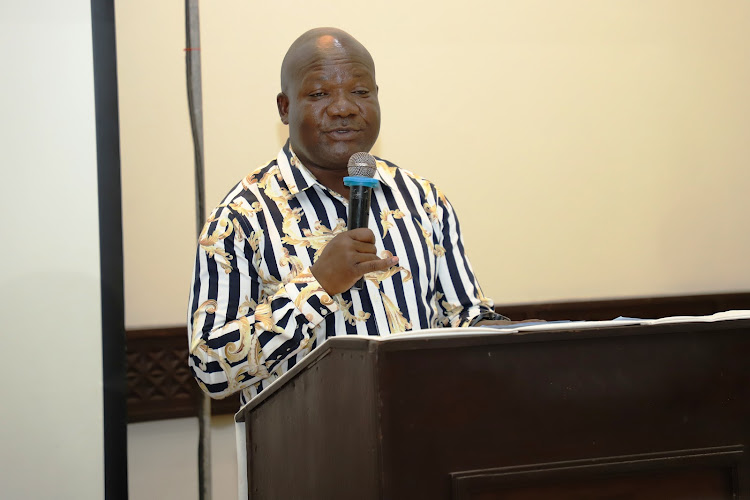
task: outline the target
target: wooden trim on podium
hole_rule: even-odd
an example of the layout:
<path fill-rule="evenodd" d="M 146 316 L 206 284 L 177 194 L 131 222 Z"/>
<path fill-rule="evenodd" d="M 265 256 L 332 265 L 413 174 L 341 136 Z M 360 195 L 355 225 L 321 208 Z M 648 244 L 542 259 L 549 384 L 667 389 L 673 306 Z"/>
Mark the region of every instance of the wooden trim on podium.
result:
<path fill-rule="evenodd" d="M 735 498 L 739 491 L 737 471 L 744 454 L 744 448 L 741 444 L 727 447 L 684 450 L 661 453 L 571 461 L 451 473 L 453 500 L 471 500 L 494 497 L 499 493 L 510 498 L 613 498 L 623 496 L 634 498 L 708 498 L 716 499 Z"/>
<path fill-rule="evenodd" d="M 197 410 L 199 389 L 192 377 L 187 366 L 187 334 L 185 326 L 132 330 L 127 331 L 127 405 L 129 422 L 136 422 L 197 416 Z M 611 319 L 621 316 L 644 318 L 655 318 L 679 315 L 706 315 L 733 309 L 750 309 L 750 292 L 739 293 L 581 301 L 497 306 L 497 311 L 515 320 L 538 318 L 546 320 L 594 320 Z M 234 414 L 239 408 L 239 398 L 237 394 L 223 400 L 213 401 L 212 410 L 213 414 Z"/>
<path fill-rule="evenodd" d="M 682 315 L 706 315 L 729 310 L 743 310 L 750 309 L 750 292 L 734 293 L 674 296 L 619 299 L 589 300 L 497 306 L 496 309 L 503 314 L 515 320 L 533 319 L 556 320 L 609 320 L 621 316 L 648 319 Z"/>

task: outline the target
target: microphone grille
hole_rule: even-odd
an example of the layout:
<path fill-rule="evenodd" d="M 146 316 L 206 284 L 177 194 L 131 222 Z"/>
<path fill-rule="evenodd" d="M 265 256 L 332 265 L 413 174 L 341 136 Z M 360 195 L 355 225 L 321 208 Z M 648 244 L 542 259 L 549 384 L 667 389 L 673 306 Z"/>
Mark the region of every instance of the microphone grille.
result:
<path fill-rule="evenodd" d="M 371 155 L 364 152 L 357 152 L 351 156 L 348 162 L 348 172 L 349 176 L 374 177 L 376 170 L 376 159 Z"/>

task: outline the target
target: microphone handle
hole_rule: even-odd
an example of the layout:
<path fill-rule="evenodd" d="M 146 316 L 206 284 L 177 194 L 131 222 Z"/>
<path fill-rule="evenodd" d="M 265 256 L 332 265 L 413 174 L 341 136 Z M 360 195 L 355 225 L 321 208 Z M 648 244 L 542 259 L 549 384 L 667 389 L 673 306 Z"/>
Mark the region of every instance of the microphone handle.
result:
<path fill-rule="evenodd" d="M 372 187 L 361 185 L 350 185 L 350 195 L 348 215 L 348 230 L 360 228 L 367 228 L 369 223 L 369 218 L 371 195 Z M 354 284 L 353 289 L 361 291 L 364 287 L 364 277 L 362 277 Z"/>

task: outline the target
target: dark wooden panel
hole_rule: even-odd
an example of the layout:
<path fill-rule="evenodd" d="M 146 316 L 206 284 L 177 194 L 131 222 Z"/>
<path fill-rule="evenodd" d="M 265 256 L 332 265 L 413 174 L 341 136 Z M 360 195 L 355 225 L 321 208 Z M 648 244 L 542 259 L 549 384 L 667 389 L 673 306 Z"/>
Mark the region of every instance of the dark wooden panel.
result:
<path fill-rule="evenodd" d="M 251 498 L 257 500 L 301 499 L 350 500 L 374 500 L 382 498 L 379 486 L 380 469 L 378 464 L 376 386 L 374 382 L 374 358 L 366 351 L 358 349 L 340 349 L 317 354 L 315 361 L 279 391 L 268 397 L 272 390 L 262 392 L 263 397 L 253 401 L 257 411 L 251 413 L 247 423 L 247 444 L 253 452 L 248 454 L 248 474 Z M 357 491 L 357 497 L 351 497 L 351 491 Z M 290 407 L 300 410 L 290 412 Z"/>
<path fill-rule="evenodd" d="M 281 384 L 273 385 L 239 414 L 249 430 L 250 476 L 260 478 L 263 488 L 258 498 L 373 498 L 372 479 L 364 480 L 363 472 L 379 470 L 379 499 L 472 500 L 562 498 L 618 500 L 744 498 L 750 491 L 750 462 L 747 452 L 750 435 L 750 320 L 501 334 L 463 333 L 422 337 L 394 336 L 386 341 L 354 336 L 335 338 L 297 364 Z M 300 474 L 324 479 L 326 485 L 309 483 L 304 490 L 292 490 L 288 483 L 310 481 Z M 371 388 L 362 371 L 366 363 L 375 363 Z M 378 454 L 375 465 L 362 458 Z M 370 407 L 373 390 L 377 397 L 375 408 Z M 301 448 L 312 444 L 312 456 Z M 348 354 L 357 349 L 366 357 Z"/>
<path fill-rule="evenodd" d="M 750 321 L 717 324 L 664 325 L 660 327 L 624 327 L 603 331 L 551 332 L 499 337 L 496 344 L 468 345 L 470 338 L 430 343 L 407 340 L 383 343 L 379 352 L 382 394 L 382 433 L 386 483 L 384 492 L 388 499 L 442 498 L 450 472 L 483 468 L 492 463 L 495 467 L 630 455 L 655 451 L 726 446 L 749 442 L 747 421 L 750 417 L 750 380 L 747 361 L 750 357 Z"/>
<path fill-rule="evenodd" d="M 127 330 L 127 398 L 128 420 L 132 422 L 196 416 L 198 404 L 198 388 L 187 369 L 187 331 L 185 326 L 149 329 Z M 586 319 L 590 320 L 607 319 L 623 316 L 654 318 L 675 315 L 701 315 L 734 309 L 750 309 L 750 293 L 723 294 L 565 302 L 545 304 L 497 305 L 498 311 L 516 320 L 538 318 L 547 320 L 566 319 Z M 213 401 L 212 410 L 213 414 L 233 414 L 239 409 L 239 397 L 235 395 L 219 401 Z"/>
<path fill-rule="evenodd" d="M 539 484 L 530 484 L 481 492 L 474 495 L 459 498 L 468 500 L 548 500 L 552 498 L 556 500 L 600 500 L 604 499 L 623 500 L 732 500 L 736 498 L 731 490 L 731 469 L 697 469 L 695 470 L 667 471 L 630 474 L 626 477 L 618 476 L 572 479 L 567 479 Z"/>
<path fill-rule="evenodd" d="M 200 391 L 189 370 L 187 363 L 187 333 L 185 327 L 167 328 L 129 331 L 127 338 L 127 390 L 128 422 L 135 422 L 164 419 L 197 416 Z M 212 414 L 233 414 L 239 409 L 239 395 L 235 394 L 223 400 L 212 401 Z"/>

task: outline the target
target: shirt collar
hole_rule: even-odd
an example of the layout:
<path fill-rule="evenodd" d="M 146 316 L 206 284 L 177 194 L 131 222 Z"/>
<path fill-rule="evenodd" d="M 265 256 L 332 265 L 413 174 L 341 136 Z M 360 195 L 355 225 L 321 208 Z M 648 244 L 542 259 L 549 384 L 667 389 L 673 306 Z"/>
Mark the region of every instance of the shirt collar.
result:
<path fill-rule="evenodd" d="M 399 190 L 395 180 L 395 176 L 398 169 L 397 166 L 385 160 L 376 157 L 376 161 L 377 169 L 375 177 L 376 177 L 381 181 L 381 185 L 385 185 L 394 190 Z"/>
<path fill-rule="evenodd" d="M 281 149 L 277 157 L 277 162 L 280 172 L 290 194 L 294 196 L 303 191 L 316 184 L 321 185 L 313 174 L 306 168 L 294 153 L 288 139 L 285 144 Z M 374 177 L 380 181 L 380 185 L 385 185 L 392 189 L 397 189 L 394 177 L 398 167 L 376 157 L 376 163 L 377 169 Z"/>
<path fill-rule="evenodd" d="M 291 196 L 295 196 L 318 182 L 316 178 L 302 164 L 293 152 L 289 140 L 285 144 L 281 149 L 277 157 L 277 163 L 283 179 Z"/>

